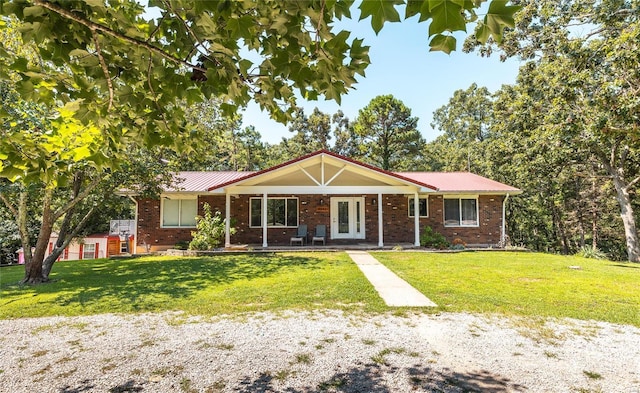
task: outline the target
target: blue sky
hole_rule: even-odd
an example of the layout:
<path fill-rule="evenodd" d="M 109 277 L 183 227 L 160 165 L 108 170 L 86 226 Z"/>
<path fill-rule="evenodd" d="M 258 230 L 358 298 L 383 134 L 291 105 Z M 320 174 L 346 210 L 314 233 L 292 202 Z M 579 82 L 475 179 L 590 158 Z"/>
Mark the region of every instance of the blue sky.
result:
<path fill-rule="evenodd" d="M 412 115 L 419 118 L 418 128 L 427 140 L 432 140 L 440 134 L 430 126 L 434 111 L 448 102 L 454 91 L 467 88 L 474 82 L 494 92 L 504 84 L 514 84 L 520 63 L 513 59 L 501 63 L 497 55 L 485 59 L 474 53 L 463 53 L 459 50 L 448 55 L 440 52 L 429 52 L 427 32 L 429 24 L 417 22 L 416 17 L 398 23 L 387 23 L 377 37 L 372 30 L 369 19 L 361 21 L 347 20 L 340 25 L 352 32 L 351 37 L 364 38 L 365 44 L 370 46 L 371 65 L 366 69 L 366 78 L 359 77 L 356 89 L 343 96 L 341 106 L 332 101 L 306 101 L 298 98 L 298 105 L 304 108 L 306 114 L 310 114 L 315 107 L 330 115 L 341 109 L 350 120 L 357 118 L 358 110 L 364 107 L 375 97 L 379 95 L 391 94 L 412 110 Z M 251 103 L 243 114 L 243 126 L 253 125 L 261 133 L 263 141 L 277 144 L 284 137 L 292 136 L 287 127 L 270 119 L 266 112 L 261 112 L 257 105 Z M 461 48 L 464 39 L 464 34 L 458 38 L 458 48 Z"/>

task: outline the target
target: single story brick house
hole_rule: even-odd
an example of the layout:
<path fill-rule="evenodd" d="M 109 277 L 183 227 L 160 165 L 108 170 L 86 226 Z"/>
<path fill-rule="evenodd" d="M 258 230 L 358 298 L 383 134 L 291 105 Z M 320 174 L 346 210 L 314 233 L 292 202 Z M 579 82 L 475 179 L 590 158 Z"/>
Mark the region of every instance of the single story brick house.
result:
<path fill-rule="evenodd" d="M 432 172 L 390 172 L 325 150 L 321 150 L 257 172 L 180 172 L 175 175 L 176 181 L 174 187 L 165 189 L 159 199 L 135 198 L 137 230 L 134 237 L 138 252 L 167 250 L 180 242 L 188 242 L 195 227 L 195 215 L 202 215 L 204 203 L 208 203 L 214 211 L 218 210 L 227 220 L 226 248 L 240 243 L 263 247 L 290 245 L 292 238 L 297 236 L 299 227 L 309 228 L 308 241 L 318 226 L 325 226 L 327 245 L 342 245 L 364 243 L 380 246 L 410 243 L 419 247 L 420 230 L 428 225 L 451 241 L 457 237 L 469 245 L 482 246 L 497 246 L 503 243 L 505 233 L 504 216 L 508 196 L 522 193 L 519 189 L 467 172 L 438 173 Z M 229 222 L 234 224 L 237 233 L 229 235 Z"/>

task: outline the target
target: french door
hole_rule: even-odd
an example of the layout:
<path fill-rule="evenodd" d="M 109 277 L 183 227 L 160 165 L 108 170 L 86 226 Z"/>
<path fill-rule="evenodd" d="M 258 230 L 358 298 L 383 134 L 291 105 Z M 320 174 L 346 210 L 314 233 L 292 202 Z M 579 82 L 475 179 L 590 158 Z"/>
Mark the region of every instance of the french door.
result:
<path fill-rule="evenodd" d="M 364 197 L 331 197 L 331 235 L 332 239 L 365 239 Z"/>

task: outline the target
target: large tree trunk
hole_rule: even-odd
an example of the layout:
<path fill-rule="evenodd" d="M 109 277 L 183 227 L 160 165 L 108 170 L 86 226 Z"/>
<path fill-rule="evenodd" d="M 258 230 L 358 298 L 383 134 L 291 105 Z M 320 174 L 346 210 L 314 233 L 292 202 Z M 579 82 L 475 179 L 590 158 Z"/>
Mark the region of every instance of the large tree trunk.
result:
<path fill-rule="evenodd" d="M 49 281 L 48 277 L 43 275 L 43 262 L 53 228 L 54 218 L 51 209 L 51 202 L 53 191 L 49 188 L 44 188 L 42 219 L 39 233 L 34 252 L 29 261 L 25 257 L 25 276 L 21 282 L 25 284 L 38 284 Z M 26 230 L 26 216 L 19 219 L 24 219 Z M 25 246 L 30 247 L 30 245 Z"/>
<path fill-rule="evenodd" d="M 624 185 L 622 179 L 616 174 L 613 175 L 613 181 L 616 192 L 616 198 L 620 207 L 620 215 L 624 225 L 628 259 L 631 262 L 640 262 L 640 249 L 638 241 L 637 229 L 632 205 L 628 190 Z"/>
<path fill-rule="evenodd" d="M 617 147 L 614 149 L 610 159 L 606 156 L 602 157 L 604 166 L 611 177 L 616 191 L 616 199 L 620 207 L 620 216 L 624 226 L 626 243 L 628 258 L 629 262 L 640 262 L 640 249 L 638 241 L 637 229 L 632 205 L 629 193 L 629 188 L 633 186 L 640 178 L 637 178 L 629 182 L 625 180 L 624 172 L 622 168 L 629 150 L 626 145 L 622 150 L 618 166 L 614 165 L 614 159 Z"/>
<path fill-rule="evenodd" d="M 90 218 L 96 210 L 96 206 L 93 206 L 73 229 L 70 227 L 71 219 L 71 215 L 73 215 L 74 209 L 68 211 L 63 221 L 58 239 L 50 255 L 45 258 L 43 262 L 43 277 L 48 279 L 54 263 L 73 239 L 77 237 L 79 233 L 84 227 Z"/>

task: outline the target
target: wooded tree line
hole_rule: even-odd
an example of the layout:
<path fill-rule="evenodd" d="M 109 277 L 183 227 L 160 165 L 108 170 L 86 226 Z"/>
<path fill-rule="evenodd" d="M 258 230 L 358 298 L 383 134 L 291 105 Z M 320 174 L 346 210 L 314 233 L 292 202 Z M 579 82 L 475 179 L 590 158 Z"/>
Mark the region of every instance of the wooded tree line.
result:
<path fill-rule="evenodd" d="M 481 41 L 501 40 L 504 27 L 513 25 L 513 15 L 517 8 L 501 0 L 490 0 L 486 15 L 478 16 L 479 2 L 442 1 L 371 1 L 355 3 L 351 0 L 259 1 L 230 1 L 150 0 L 148 6 L 157 9 L 159 17 L 150 16 L 146 7 L 138 2 L 27 0 L 7 0 L 0 3 L 0 79 L 6 88 L 0 118 L 2 123 L 0 143 L 0 197 L 16 224 L 25 254 L 25 284 L 45 283 L 55 258 L 44 260 L 48 239 L 54 228 L 68 239 L 82 229 L 102 203 L 89 197 L 108 181 L 112 190 L 132 182 L 115 180 L 122 174 L 132 180 L 124 168 L 136 158 L 157 154 L 164 147 L 159 156 L 166 165 L 164 156 L 183 157 L 197 150 L 198 131 L 186 128 L 189 116 L 201 116 L 190 111 L 197 103 L 216 98 L 220 100 L 217 110 L 231 117 L 238 109 L 253 100 L 280 122 L 291 120 L 298 95 L 311 100 L 321 97 L 339 102 L 369 65 L 368 46 L 348 31 L 334 28 L 334 21 L 352 17 L 352 10 L 358 9 L 359 20 L 366 20 L 377 34 L 387 23 L 413 17 L 430 24 L 426 34 L 431 50 L 449 52 L 457 47 L 453 31 L 466 31 L 468 23 L 474 26 Z M 255 133 L 250 129 L 235 133 L 229 144 L 234 167 L 251 164 L 255 157 L 249 153 L 240 163 L 237 141 L 253 139 Z M 154 180 L 153 169 L 138 172 L 130 170 Z M 29 219 L 34 216 L 38 229 L 29 230 Z M 157 162 L 153 159 L 140 162 L 142 169 Z M 65 240 L 55 245 L 54 254 L 63 248 Z"/>
<path fill-rule="evenodd" d="M 236 138 L 231 128 L 221 128 L 213 134 L 218 135 L 217 147 L 234 141 L 237 155 L 234 159 L 230 148 L 210 150 L 205 148 L 191 160 L 187 157 L 174 162 L 176 169 L 187 168 L 194 170 L 256 170 L 265 168 L 320 149 L 327 149 L 381 167 L 394 171 L 470 171 L 520 188 L 525 192 L 508 200 L 507 220 L 510 244 L 540 251 L 572 254 L 587 246 L 604 251 L 612 259 L 627 259 L 625 233 L 612 176 L 593 152 L 578 145 L 583 139 L 573 140 L 549 127 L 541 116 L 537 102 L 543 98 L 532 94 L 532 86 L 525 84 L 534 69 L 524 65 L 517 84 L 504 86 L 494 93 L 475 84 L 464 90 L 457 90 L 447 104 L 434 113 L 432 127 L 443 132 L 434 140 L 426 143 L 416 127 L 418 119 L 410 116 L 411 111 L 396 98 L 389 96 L 376 97 L 352 122 L 340 112 L 330 115 L 316 109 L 308 116 L 300 108 L 290 126 L 291 136 L 276 144 L 260 143 L 260 134 L 252 128 L 253 137 L 245 140 Z M 394 138 L 389 138 L 383 133 L 372 132 L 376 127 L 371 125 L 371 113 L 382 103 L 396 103 L 394 114 L 372 116 L 382 124 L 384 119 L 397 119 L 407 115 L 401 122 L 387 125 L 388 129 L 397 129 L 408 124 L 412 126 L 393 133 Z M 626 176 L 637 177 L 640 173 L 634 165 L 625 170 Z M 627 160 L 634 162 L 637 148 L 630 145 Z M 394 151 L 394 156 L 385 157 L 383 152 Z M 632 199 L 631 209 L 637 208 L 637 201 Z M 246 161 L 250 151 L 253 161 Z"/>
<path fill-rule="evenodd" d="M 546 1 L 518 1 L 522 8 L 516 15 L 514 29 L 507 31 L 499 49 L 492 41 L 482 45 L 472 35 L 465 44 L 465 50 L 477 50 L 485 56 L 497 51 L 503 58 L 515 56 L 523 61 L 516 84 L 503 87 L 493 94 L 475 84 L 454 94 L 449 103 L 435 112 L 432 125 L 444 134 L 427 144 L 415 129 L 417 121 L 400 101 L 390 96 L 375 97 L 351 123 L 341 112 L 331 116 L 316 110 L 309 116 L 298 110 L 290 129 L 295 135 L 274 146 L 264 146 L 265 156 L 282 161 L 323 147 L 390 170 L 468 170 L 522 188 L 525 194 L 513 198 L 509 204 L 508 225 L 512 244 L 544 251 L 572 253 L 585 246 L 602 249 L 613 259 L 640 260 L 636 224 L 637 203 L 635 189 L 640 177 L 640 133 L 640 43 L 640 2 L 618 0 Z M 390 152 L 401 153 L 394 157 Z"/>
<path fill-rule="evenodd" d="M 527 193 L 509 205 L 512 240 L 539 249 L 572 251 L 583 238 L 613 253 L 622 236 L 616 222 L 621 222 L 628 259 L 639 261 L 633 197 L 638 175 L 639 4 L 637 0 L 491 0 L 482 18 L 476 13 L 479 3 L 454 1 L 369 1 L 356 4 L 349 0 L 232 2 L 151 1 L 160 11 L 160 18 L 148 20 L 143 6 L 135 2 L 119 3 L 33 0 L 0 2 L 0 77 L 3 84 L 0 149 L 0 192 L 5 210 L 0 216 L 14 219 L 27 257 L 25 283 L 46 282 L 53 260 L 42 264 L 49 233 L 55 229 L 70 236 L 79 233 L 115 188 L 141 186 L 144 192 L 156 190 L 170 169 L 257 169 L 323 146 L 390 170 L 469 169 L 523 188 Z M 423 142 L 408 109 L 392 96 L 375 97 L 351 123 L 342 114 L 303 113 L 296 108 L 296 96 L 341 100 L 369 64 L 368 47 L 345 31 L 334 30 L 332 21 L 350 16 L 355 6 L 376 32 L 386 23 L 400 20 L 398 9 L 429 24 L 430 48 L 447 52 L 456 48 L 452 31 L 465 31 L 468 22 L 476 25 L 463 48 L 488 55 L 494 52 L 527 60 L 516 84 L 491 95 L 480 92 L 459 98 L 465 110 L 458 111 L 453 101 L 435 115 L 434 122 L 446 134 L 429 144 Z M 289 121 L 293 136 L 271 147 L 260 142 L 259 129 L 241 129 L 237 109 L 252 100 L 278 120 Z M 614 213 L 611 194 L 619 207 L 617 220 L 609 219 Z M 479 113 L 462 113 L 477 104 Z M 576 35 L 576 25 L 588 32 Z M 404 150 L 389 148 L 399 142 Z"/>

